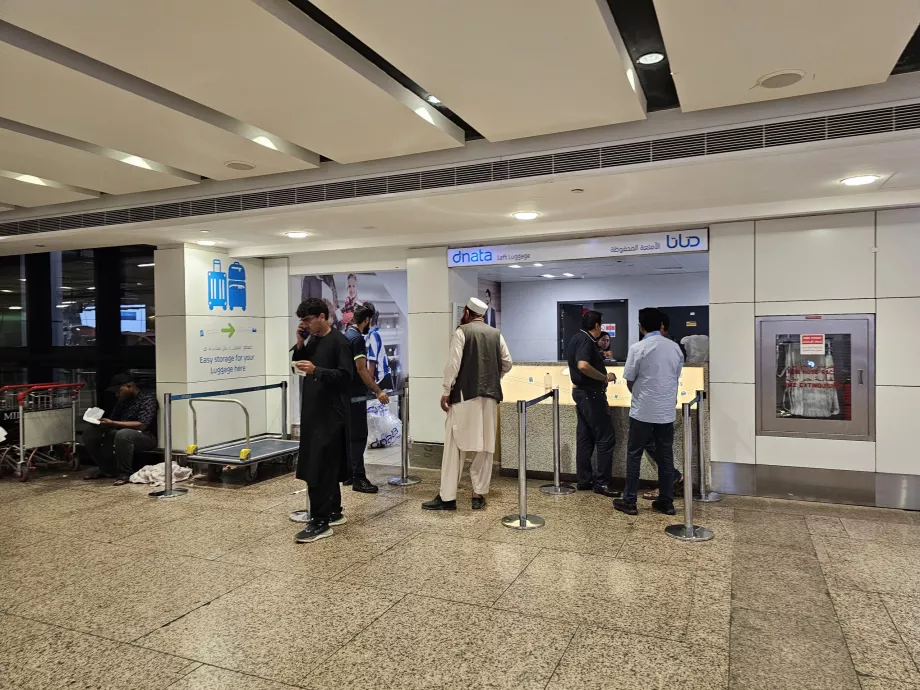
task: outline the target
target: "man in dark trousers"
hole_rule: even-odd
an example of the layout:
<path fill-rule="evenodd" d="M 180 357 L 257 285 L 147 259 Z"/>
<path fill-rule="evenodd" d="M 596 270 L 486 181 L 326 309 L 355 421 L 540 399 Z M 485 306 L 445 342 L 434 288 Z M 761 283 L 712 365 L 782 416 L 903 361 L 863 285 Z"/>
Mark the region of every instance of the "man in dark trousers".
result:
<path fill-rule="evenodd" d="M 308 543 L 334 535 L 330 525 L 343 525 L 346 520 L 342 513 L 340 482 L 350 479 L 350 422 L 351 412 L 350 397 L 353 373 L 351 346 L 343 334 L 331 328 L 329 308 L 321 298 L 309 298 L 298 307 L 297 314 L 301 320 L 292 359 L 296 370 L 304 376 L 301 391 L 301 437 L 296 477 L 307 482 L 311 519 L 307 527 L 296 535 L 295 540 L 300 543 Z M 310 337 L 305 341 L 302 333 L 307 333 Z"/>
<path fill-rule="evenodd" d="M 368 301 L 354 308 L 353 317 L 344 334 L 350 345 L 354 369 L 351 392 L 351 398 L 367 396 L 369 389 L 383 406 L 389 404 L 388 395 L 379 387 L 368 369 L 365 336 L 370 327 L 375 311 L 374 305 Z M 379 488 L 367 479 L 364 458 L 368 437 L 367 404 L 366 400 L 351 403 L 351 419 L 350 454 L 352 477 L 352 490 L 364 493 L 377 493 Z"/>
<path fill-rule="evenodd" d="M 572 394 L 576 405 L 577 427 L 576 460 L 577 486 L 579 490 L 591 490 L 604 496 L 615 497 L 621 494 L 612 488 L 612 464 L 615 435 L 606 395 L 607 384 L 616 381 L 615 374 L 606 372 L 603 355 L 598 349 L 597 340 L 601 334 L 602 313 L 591 310 L 582 315 L 581 330 L 571 338 L 566 349 L 570 378 L 574 388 Z M 592 456 L 596 448 L 596 465 L 592 467 Z"/>

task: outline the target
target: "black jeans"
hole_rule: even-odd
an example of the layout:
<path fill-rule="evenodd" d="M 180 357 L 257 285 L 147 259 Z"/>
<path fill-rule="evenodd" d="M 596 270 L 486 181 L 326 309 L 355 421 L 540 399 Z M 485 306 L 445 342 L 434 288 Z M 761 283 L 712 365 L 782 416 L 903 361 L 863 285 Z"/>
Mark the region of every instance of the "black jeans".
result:
<path fill-rule="evenodd" d="M 581 389 L 575 389 L 572 394 L 576 405 L 577 424 L 576 439 L 576 472 L 579 485 L 598 484 L 609 484 L 612 480 L 612 463 L 615 440 L 615 434 L 605 392 Z M 596 465 L 592 467 L 592 455 L 596 448 Z"/>
<path fill-rule="evenodd" d="M 315 525 L 328 524 L 331 515 L 341 513 L 342 509 L 341 487 L 339 481 L 344 452 L 343 435 L 334 435 L 328 444 L 319 451 L 316 482 L 308 482 L 308 494 L 310 502 L 311 523 Z"/>
<path fill-rule="evenodd" d="M 111 476 L 130 476 L 134 471 L 134 457 L 135 453 L 155 448 L 157 444 L 155 437 L 149 433 L 131 429 L 108 429 L 95 426 L 91 426 L 82 433 L 82 441 L 87 450 L 101 472 Z"/>
<path fill-rule="evenodd" d="M 364 460 L 364 454 L 366 450 L 368 437 L 367 402 L 351 403 L 351 427 L 350 450 L 350 463 L 353 479 L 366 476 Z"/>
<path fill-rule="evenodd" d="M 645 449 L 648 454 L 651 461 L 657 468 L 656 453 L 656 447 L 654 439 L 653 437 L 649 442 Z M 681 481 L 682 477 L 682 473 L 678 467 L 674 466 L 673 470 L 674 474 L 674 483 Z"/>
<path fill-rule="evenodd" d="M 660 424 L 645 422 L 630 417 L 630 422 L 627 446 L 627 478 L 623 498 L 625 502 L 636 503 L 643 451 L 653 442 L 655 447 L 649 450 L 658 468 L 659 494 L 659 501 L 673 502 L 674 469 L 673 443 L 674 435 L 674 423 Z"/>

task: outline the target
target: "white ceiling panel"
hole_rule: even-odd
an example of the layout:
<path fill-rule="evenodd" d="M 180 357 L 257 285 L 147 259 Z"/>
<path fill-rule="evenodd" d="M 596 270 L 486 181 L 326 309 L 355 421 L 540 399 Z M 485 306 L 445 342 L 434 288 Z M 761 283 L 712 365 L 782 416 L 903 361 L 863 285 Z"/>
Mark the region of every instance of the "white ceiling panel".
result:
<path fill-rule="evenodd" d="M 465 0 L 458 2 L 423 0 L 389 0 L 380 3 L 363 0 L 313 0 L 315 4 L 371 48 L 442 101 L 490 141 L 505 140 L 639 120 L 645 118 L 644 97 L 632 73 L 632 88 L 628 72 L 634 70 L 605 0 Z"/>
<path fill-rule="evenodd" d="M 131 193 L 194 184 L 195 182 L 157 171 L 135 166 L 110 158 L 9 130 L 0 127 L 0 169 L 11 170 L 53 180 L 70 185 L 84 187 L 112 194 Z"/>
<path fill-rule="evenodd" d="M 788 97 L 885 82 L 920 21 L 920 2 L 915 0 L 704 0 L 654 0 L 682 110 L 691 111 Z M 759 80 L 767 75 L 795 69 L 805 74 L 802 80 L 790 86 L 773 89 L 757 86 Z"/>
<path fill-rule="evenodd" d="M 84 200 L 94 198 L 93 194 L 84 194 L 77 191 L 51 186 L 41 185 L 24 182 L 0 175 L 0 203 L 18 206 L 30 207 Z"/>
<path fill-rule="evenodd" d="M 4 0 L 4 20 L 219 111 L 343 163 L 388 157 L 462 146 L 463 133 L 432 109 L 424 111 L 426 119 L 413 111 L 412 103 L 425 104 L 398 85 L 311 21 L 284 0 L 175 0 L 144 1 L 140 0 Z M 312 31 L 325 48 L 302 35 Z M 286 16 L 285 23 L 260 5 Z M 374 76 L 385 77 L 383 84 L 370 80 Z M 326 50 L 339 50 L 338 58 Z"/>
<path fill-rule="evenodd" d="M 0 94 L 0 116 L 90 143 L 146 158 L 205 177 L 221 180 L 305 169 L 315 166 L 98 80 L 0 41 Z M 256 166 L 251 172 L 228 169 L 224 163 L 231 160 L 246 161 Z"/>

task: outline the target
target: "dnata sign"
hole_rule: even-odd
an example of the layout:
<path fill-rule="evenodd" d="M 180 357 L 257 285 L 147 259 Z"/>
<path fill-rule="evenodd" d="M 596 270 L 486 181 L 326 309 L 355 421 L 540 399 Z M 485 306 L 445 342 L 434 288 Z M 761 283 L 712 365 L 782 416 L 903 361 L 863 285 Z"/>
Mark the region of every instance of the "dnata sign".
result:
<path fill-rule="evenodd" d="M 708 251 L 708 228 L 674 232 L 663 232 L 511 245 L 501 245 L 466 248 L 452 248 L 447 251 L 448 266 L 455 267 L 509 264 L 599 258 L 613 256 L 634 256 Z"/>

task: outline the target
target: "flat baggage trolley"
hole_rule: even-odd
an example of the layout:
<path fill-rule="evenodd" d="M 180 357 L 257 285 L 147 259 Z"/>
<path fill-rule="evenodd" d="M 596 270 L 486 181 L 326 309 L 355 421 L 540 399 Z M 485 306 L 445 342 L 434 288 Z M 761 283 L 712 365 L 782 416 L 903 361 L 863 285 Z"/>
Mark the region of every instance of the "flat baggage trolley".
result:
<path fill-rule="evenodd" d="M 65 466 L 72 470 L 79 470 L 79 458 L 75 451 L 76 422 L 79 391 L 84 387 L 83 383 L 69 384 L 23 384 L 0 387 L 0 416 L 5 422 L 15 420 L 15 425 L 4 426 L 8 432 L 6 443 L 0 450 L 0 472 L 8 468 L 21 481 L 26 481 L 31 470 L 41 467 Z"/>
<path fill-rule="evenodd" d="M 299 441 L 287 438 L 287 381 L 277 384 L 247 388 L 234 389 L 209 393 L 188 394 L 171 397 L 170 402 L 177 400 L 188 399 L 192 415 L 192 442 L 187 449 L 187 461 L 205 465 L 209 482 L 217 480 L 224 468 L 245 467 L 244 479 L 250 483 L 257 478 L 259 464 L 268 462 L 284 464 L 289 471 L 295 469 L 299 447 Z M 200 447 L 198 443 L 198 419 L 195 405 L 204 402 L 235 405 L 242 409 L 245 421 L 245 437 Z M 252 436 L 250 432 L 250 417 L 246 407 L 239 399 L 222 397 L 229 394 L 275 389 L 280 389 L 282 394 L 281 433 L 265 433 Z"/>

